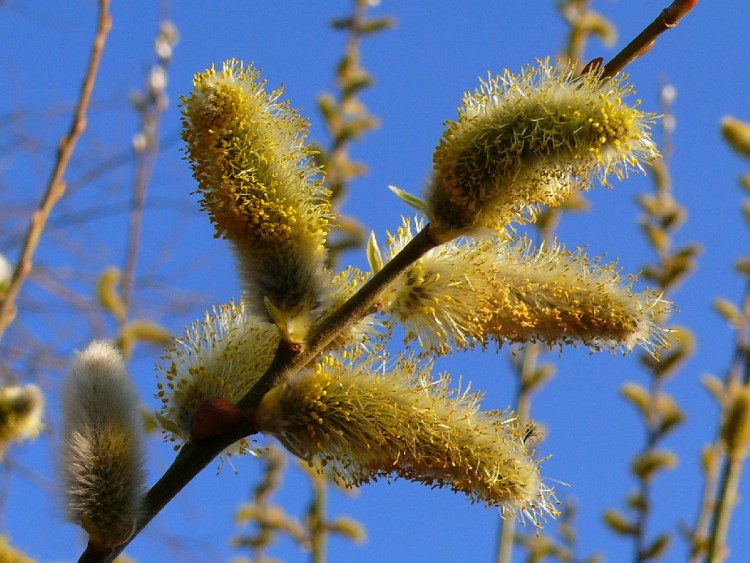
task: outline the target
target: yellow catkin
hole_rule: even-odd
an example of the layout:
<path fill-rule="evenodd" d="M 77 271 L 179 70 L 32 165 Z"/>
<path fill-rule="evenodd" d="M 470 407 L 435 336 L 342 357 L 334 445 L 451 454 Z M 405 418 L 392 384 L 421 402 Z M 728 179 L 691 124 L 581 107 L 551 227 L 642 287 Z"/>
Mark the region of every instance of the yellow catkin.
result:
<path fill-rule="evenodd" d="M 281 90 L 268 93 L 258 71 L 232 60 L 224 63 L 221 70 L 211 69 L 195 75 L 193 92 L 183 99 L 183 136 L 203 207 L 208 213 L 216 229 L 216 235 L 230 240 L 235 250 L 248 304 L 256 315 L 263 315 L 278 325 L 284 337 L 295 342 L 303 341 L 309 326 L 311 313 L 325 301 L 331 277 L 325 266 L 326 254 L 325 243 L 330 215 L 329 194 L 312 159 L 313 151 L 304 142 L 308 125 L 287 103 L 279 101 Z"/>
<path fill-rule="evenodd" d="M 18 442 L 35 438 L 44 427 L 42 420 L 44 405 L 44 397 L 40 388 L 32 384 L 24 386 L 10 386 L 0 387 L 0 459 L 2 459 L 3 453 L 10 442 Z"/>
<path fill-rule="evenodd" d="M 8 536 L 0 535 L 0 561 L 4 561 L 8 563 L 35 563 L 35 560 L 29 557 L 19 550 L 14 548 L 9 542 Z"/>
<path fill-rule="evenodd" d="M 443 241 L 484 229 L 499 230 L 511 223 L 533 218 L 536 205 L 556 206 L 568 198 L 573 188 L 586 189 L 595 178 L 605 184 L 609 176 L 622 177 L 630 169 L 639 168 L 639 162 L 653 160 L 658 154 L 648 132 L 653 117 L 623 103 L 632 89 L 619 77 L 602 82 L 595 72 L 577 78 L 572 71 L 559 70 L 542 60 L 537 66 L 523 69 L 520 75 L 505 74 L 489 78 L 476 92 L 466 94 L 458 111 L 458 120 L 449 122 L 433 155 L 434 173 L 426 194 L 432 234 Z"/>
<path fill-rule="evenodd" d="M 248 392 L 270 364 L 278 339 L 278 333 L 274 326 L 249 314 L 243 305 L 229 303 L 216 308 L 212 314 L 206 313 L 203 320 L 192 325 L 166 351 L 159 366 L 159 379 L 156 396 L 163 405 L 157 417 L 167 440 L 181 444 L 190 441 L 191 422 L 195 414 L 197 405 L 204 399 L 224 399 L 230 402 L 235 402 Z M 229 454 L 245 453 L 248 449 L 248 443 L 242 440 L 228 450 Z"/>
<path fill-rule="evenodd" d="M 427 354 L 444 354 L 456 349 L 491 342 L 517 342 L 540 341 L 551 345 L 580 343 L 595 349 L 618 349 L 629 351 L 638 345 L 652 352 L 666 345 L 665 332 L 654 321 L 671 307 L 655 293 L 631 291 L 632 279 L 621 279 L 614 266 L 601 264 L 580 253 L 571 254 L 556 244 L 536 249 L 524 237 L 516 241 L 491 237 L 472 241 L 451 241 L 429 252 L 401 276 L 383 295 L 383 311 L 390 316 L 390 323 L 403 323 L 408 339 L 417 339 Z M 412 228 L 408 221 L 391 240 L 386 256 L 392 256 L 412 238 Z"/>
<path fill-rule="evenodd" d="M 721 430 L 721 436 L 726 446 L 727 450 L 731 456 L 745 456 L 749 442 L 750 444 L 750 387 L 744 386 L 732 393 L 728 407 L 725 414 Z"/>
<path fill-rule="evenodd" d="M 471 500 L 512 512 L 539 516 L 554 510 L 550 505 L 551 491 L 541 482 L 538 465 L 525 441 L 525 431 L 512 415 L 496 411 L 479 411 L 478 396 L 448 390 L 448 376 L 433 381 L 424 368 L 402 358 L 388 373 L 371 356 L 360 362 L 344 362 L 332 357 L 325 358 L 312 369 L 299 374 L 268 393 L 262 402 L 256 418 L 260 430 L 275 435 L 296 455 L 323 466 L 350 485 L 358 485 L 384 477 L 399 477 L 436 487 L 447 487 L 468 496 Z"/>
<path fill-rule="evenodd" d="M 725 139 L 736 152 L 750 159 L 750 123 L 742 121 L 730 116 L 724 116 L 721 121 L 721 132 Z"/>

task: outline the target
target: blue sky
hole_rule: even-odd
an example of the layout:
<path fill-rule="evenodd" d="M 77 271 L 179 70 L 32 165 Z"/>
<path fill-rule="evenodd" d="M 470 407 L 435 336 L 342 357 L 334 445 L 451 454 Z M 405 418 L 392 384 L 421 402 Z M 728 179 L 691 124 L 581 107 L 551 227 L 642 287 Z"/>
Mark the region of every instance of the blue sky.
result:
<path fill-rule="evenodd" d="M 743 283 L 732 273 L 733 260 L 748 250 L 748 232 L 742 221 L 737 177 L 749 167 L 720 140 L 717 122 L 727 113 L 750 122 L 749 4 L 743 0 L 727 0 L 719 7 L 704 1 L 675 29 L 662 36 L 650 53 L 627 69 L 646 110 L 656 112 L 659 84 L 666 79 L 678 89 L 673 108 L 677 120 L 671 164 L 675 195 L 688 209 L 688 220 L 677 236 L 677 244 L 698 241 L 704 246 L 697 270 L 674 296 L 680 313 L 674 320 L 697 333 L 697 353 L 667 388 L 687 413 L 687 421 L 666 443 L 680 455 L 680 465 L 656 481 L 654 533 L 694 519 L 698 504 L 700 447 L 714 436 L 716 408 L 699 383 L 703 373 L 723 374 L 732 353 L 732 333 L 710 308 L 714 297 L 740 298 Z M 315 109 L 316 95 L 332 89 L 332 69 L 342 51 L 344 36 L 327 28 L 328 19 L 348 13 L 348 2 L 171 2 L 168 13 L 181 35 L 169 73 L 170 107 L 162 122 L 162 151 L 150 186 L 134 313 L 145 315 L 160 302 L 154 286 L 173 283 L 195 299 L 163 320 L 175 333 L 211 306 L 239 295 L 228 247 L 212 237 L 211 227 L 198 208 L 194 185 L 180 151 L 177 97 L 190 91 L 192 74 L 231 57 L 255 62 L 273 88 L 283 83 L 286 97 L 312 122 L 311 139 L 327 139 Z M 534 60 L 558 54 L 567 31 L 552 2 L 445 2 L 384 2 L 372 15 L 395 15 L 398 27 L 363 42 L 362 60 L 377 82 L 363 97 L 371 113 L 379 117 L 382 126 L 354 146 L 353 156 L 366 162 L 370 173 L 352 185 L 344 210 L 380 235 L 397 227 L 408 210 L 386 190 L 389 183 L 418 194 L 428 174 L 433 149 L 466 90 L 473 90 L 486 72 L 516 71 Z M 558 365 L 558 376 L 534 399 L 533 414 L 550 432 L 539 453 L 551 456 L 543 465 L 544 476 L 571 485 L 558 493 L 578 499 L 580 556 L 602 551 L 610 561 L 630 560 L 630 544 L 607 533 L 600 521 L 603 508 L 620 507 L 633 487 L 626 465 L 642 443 L 642 429 L 630 407 L 618 397 L 624 381 L 646 381 L 635 359 L 567 348 L 549 358 Z M 113 5 L 113 28 L 106 46 L 87 130 L 68 173 L 70 192 L 54 213 L 39 252 L 39 265 L 64 269 L 78 263 L 94 272 L 122 262 L 133 166 L 127 159 L 88 182 L 87 176 L 102 160 L 127 151 L 138 122 L 126 95 L 139 87 L 154 59 L 151 46 L 161 13 L 157 2 L 132 1 Z M 78 90 L 94 27 L 95 3 L 11 0 L 0 4 L 0 60 L 6 76 L 0 94 L 1 139 L 11 139 L 0 153 L 0 188 L 7 203 L 35 202 L 47 179 L 57 139 L 67 130 L 69 111 Z M 369 539 L 361 548 L 336 539 L 329 546 L 329 561 L 491 561 L 498 514 L 453 494 L 399 481 L 364 487 L 353 500 L 333 493 L 330 514 L 350 514 L 364 523 Z M 248 457 L 217 475 L 213 465 L 197 478 L 127 551 L 136 560 L 226 561 L 240 553 L 229 549 L 226 538 L 239 532 L 232 524 L 232 509 L 248 498 L 257 467 Z M 586 246 L 588 255 L 617 259 L 624 273 L 636 273 L 651 257 L 637 227 L 635 195 L 651 189 L 649 178 L 633 176 L 610 190 L 596 189 L 589 194 L 592 211 L 565 218 L 557 236 L 568 247 Z M 1 474 L 0 492 L 4 497 L 1 525 L 16 544 L 41 561 L 75 561 L 84 543 L 75 527 L 64 523 L 54 494 L 11 469 Z M 512 403 L 513 385 L 506 352 L 454 356 L 439 365 L 486 391 L 485 407 L 502 409 Z M 49 480 L 54 479 L 55 399 L 64 366 L 50 365 L 44 372 L 27 375 L 50 390 L 49 434 L 34 444 L 12 449 L 10 457 Z M 586 54 L 608 59 L 657 15 L 661 2 L 596 0 L 594 6 L 617 25 L 620 37 L 612 50 L 592 40 Z M 91 332 L 76 332 L 76 320 L 51 314 L 43 325 L 31 315 L 22 326 L 52 340 L 62 356 L 84 346 Z M 160 351 L 143 348 L 132 368 L 145 402 L 153 406 L 153 367 Z M 745 523 L 750 520 L 750 507 L 740 499 L 729 539 L 735 556 L 750 552 Z M 290 476 L 277 500 L 291 512 L 302 513 L 308 496 L 304 483 Z M 6 256 L 15 258 L 24 215 L 17 214 L 0 233 Z M 154 439 L 148 469 L 157 478 L 172 459 L 172 451 Z M 55 301 L 37 284 L 30 284 L 25 301 L 54 312 Z M 296 549 L 283 542 L 271 554 L 290 561 L 305 560 Z M 685 544 L 677 537 L 667 561 L 685 560 Z M 345 260 L 364 267 L 362 254 L 354 253 Z M 112 324 L 96 324 L 101 335 L 111 334 Z"/>

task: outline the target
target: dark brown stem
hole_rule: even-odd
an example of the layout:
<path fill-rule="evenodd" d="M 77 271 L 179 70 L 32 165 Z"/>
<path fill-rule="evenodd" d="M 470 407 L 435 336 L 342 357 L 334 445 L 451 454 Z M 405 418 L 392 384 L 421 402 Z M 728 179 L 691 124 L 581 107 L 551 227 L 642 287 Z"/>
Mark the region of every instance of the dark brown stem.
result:
<path fill-rule="evenodd" d="M 93 563 L 101 561 L 110 555 L 112 551 L 111 547 L 103 548 L 91 542 L 89 542 L 86 548 L 78 560 L 78 563 Z"/>
<path fill-rule="evenodd" d="M 118 555 L 159 512 L 169 501 L 173 498 L 202 470 L 222 451 L 238 440 L 244 437 L 243 435 L 222 435 L 183 446 L 172 464 L 160 479 L 149 491 L 145 498 L 142 516 L 133 535 L 127 542 L 116 548 L 110 553 L 87 559 L 87 563 L 111 561 Z"/>
<path fill-rule="evenodd" d="M 696 5 L 698 0 L 675 0 L 668 8 L 664 9 L 654 21 L 649 25 L 604 67 L 603 78 L 611 78 L 634 60 L 647 52 L 653 45 L 658 35 L 673 27 Z"/>

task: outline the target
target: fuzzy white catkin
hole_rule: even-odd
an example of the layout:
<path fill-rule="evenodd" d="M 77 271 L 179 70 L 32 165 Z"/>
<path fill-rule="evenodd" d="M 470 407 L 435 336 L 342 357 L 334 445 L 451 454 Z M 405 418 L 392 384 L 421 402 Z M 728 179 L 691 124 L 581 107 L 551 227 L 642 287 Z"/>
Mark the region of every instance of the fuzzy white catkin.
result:
<path fill-rule="evenodd" d="M 139 398 L 118 351 L 108 343 L 98 341 L 91 344 L 75 358 L 62 394 L 62 434 L 61 467 L 66 512 L 69 520 L 80 525 L 88 532 L 90 541 L 101 546 L 112 546 L 121 544 L 131 536 L 139 515 L 145 489 L 145 479 L 142 428 L 139 412 Z"/>

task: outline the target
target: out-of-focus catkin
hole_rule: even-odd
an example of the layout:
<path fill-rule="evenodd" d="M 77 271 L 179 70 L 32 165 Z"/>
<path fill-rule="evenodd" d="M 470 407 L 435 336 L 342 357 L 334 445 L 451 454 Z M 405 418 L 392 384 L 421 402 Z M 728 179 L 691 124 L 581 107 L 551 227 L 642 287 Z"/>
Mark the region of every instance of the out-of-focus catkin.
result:
<path fill-rule="evenodd" d="M 2 459 L 3 453 L 10 442 L 19 442 L 36 437 L 44 427 L 42 420 L 44 405 L 44 397 L 40 388 L 32 384 L 24 386 L 10 386 L 0 387 L 0 459 Z"/>
<path fill-rule="evenodd" d="M 747 452 L 747 448 L 750 443 L 750 387 L 743 386 L 731 393 L 728 406 L 725 412 L 724 419 L 721 430 L 721 436 L 730 456 L 745 456 Z"/>
<path fill-rule="evenodd" d="M 125 543 L 132 534 L 140 515 L 145 488 L 144 454 L 142 441 L 142 426 L 137 392 L 125 369 L 121 356 L 112 346 L 104 342 L 94 342 L 76 357 L 65 383 L 62 399 L 62 431 L 61 468 L 66 512 L 69 520 L 82 526 L 89 535 L 90 542 L 102 549 Z"/>
<path fill-rule="evenodd" d="M 433 157 L 434 171 L 426 196 L 432 236 L 441 241 L 485 230 L 499 230 L 511 223 L 533 218 L 536 205 L 556 206 L 568 198 L 573 188 L 586 189 L 595 178 L 605 184 L 609 176 L 621 177 L 629 170 L 655 158 L 659 154 L 649 135 L 649 125 L 654 117 L 625 104 L 624 100 L 632 91 L 620 76 L 603 82 L 596 72 L 577 77 L 572 70 L 560 70 L 543 61 L 536 66 L 523 69 L 519 76 L 506 71 L 503 75 L 491 77 L 474 92 L 465 94 L 457 121 L 449 121 Z"/>

